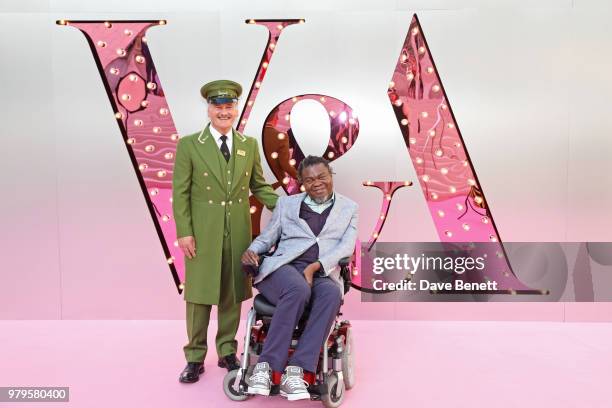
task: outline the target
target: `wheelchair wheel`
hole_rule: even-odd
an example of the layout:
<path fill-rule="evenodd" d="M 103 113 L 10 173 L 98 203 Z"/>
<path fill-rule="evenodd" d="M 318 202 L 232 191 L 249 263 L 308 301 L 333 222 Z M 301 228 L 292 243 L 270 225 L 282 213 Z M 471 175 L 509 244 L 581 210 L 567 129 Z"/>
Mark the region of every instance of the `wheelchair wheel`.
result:
<path fill-rule="evenodd" d="M 223 389 L 226 396 L 230 399 L 234 401 L 242 401 L 246 400 L 249 396 L 241 393 L 234 389 L 234 384 L 239 368 L 231 371 L 226 374 L 223 380 Z"/>
<path fill-rule="evenodd" d="M 355 359 L 354 344 L 352 332 L 352 328 L 350 326 L 346 332 L 345 348 L 342 357 L 342 368 L 344 383 L 346 390 L 349 390 L 354 387 L 355 383 Z"/>
<path fill-rule="evenodd" d="M 328 393 L 321 396 L 321 400 L 324 406 L 330 408 L 337 408 L 342 404 L 344 396 L 345 387 L 343 381 L 339 381 L 337 376 L 334 372 L 327 378 L 326 382 Z"/>

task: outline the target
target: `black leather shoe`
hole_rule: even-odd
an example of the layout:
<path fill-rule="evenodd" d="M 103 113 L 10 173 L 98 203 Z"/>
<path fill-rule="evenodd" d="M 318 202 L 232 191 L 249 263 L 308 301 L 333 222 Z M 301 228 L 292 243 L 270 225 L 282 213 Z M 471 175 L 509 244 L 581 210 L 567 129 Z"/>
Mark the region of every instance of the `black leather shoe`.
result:
<path fill-rule="evenodd" d="M 218 366 L 222 368 L 226 368 L 229 372 L 230 371 L 240 368 L 240 363 L 237 358 L 235 354 L 231 354 L 223 357 L 218 360 Z"/>
<path fill-rule="evenodd" d="M 180 373 L 179 381 L 183 383 L 193 383 L 198 381 L 200 376 L 204 371 L 204 367 L 202 363 L 188 362 L 186 368 Z"/>

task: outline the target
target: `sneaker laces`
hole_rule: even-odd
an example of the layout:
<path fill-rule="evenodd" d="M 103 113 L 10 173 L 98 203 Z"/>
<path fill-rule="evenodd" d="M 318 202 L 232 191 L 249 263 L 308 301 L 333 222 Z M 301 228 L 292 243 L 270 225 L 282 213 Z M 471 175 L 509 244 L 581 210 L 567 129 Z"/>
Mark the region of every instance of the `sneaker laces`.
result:
<path fill-rule="evenodd" d="M 260 371 L 257 371 L 252 374 L 248 379 L 252 382 L 270 382 L 269 373 L 263 370 Z"/>
<path fill-rule="evenodd" d="M 286 384 L 290 386 L 288 387 L 295 388 L 307 388 L 308 384 L 308 383 L 304 378 L 300 376 L 294 375 L 290 376 L 288 375 L 283 378 L 282 385 Z"/>

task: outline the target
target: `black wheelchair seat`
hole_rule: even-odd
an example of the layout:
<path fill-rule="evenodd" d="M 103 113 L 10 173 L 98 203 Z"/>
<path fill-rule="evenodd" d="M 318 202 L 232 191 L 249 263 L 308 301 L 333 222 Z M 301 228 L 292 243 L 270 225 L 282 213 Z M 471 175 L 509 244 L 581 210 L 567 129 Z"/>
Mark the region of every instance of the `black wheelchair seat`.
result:
<path fill-rule="evenodd" d="M 257 294 L 254 299 L 253 305 L 255 310 L 259 315 L 267 317 L 272 317 L 274 313 L 275 309 L 275 305 L 271 303 L 261 294 Z"/>

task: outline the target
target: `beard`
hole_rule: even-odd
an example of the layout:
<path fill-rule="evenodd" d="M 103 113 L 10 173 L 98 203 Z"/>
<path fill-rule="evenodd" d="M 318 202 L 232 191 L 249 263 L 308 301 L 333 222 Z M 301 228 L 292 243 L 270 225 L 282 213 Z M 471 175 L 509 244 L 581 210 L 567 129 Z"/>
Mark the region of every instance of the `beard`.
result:
<path fill-rule="evenodd" d="M 325 197 L 321 198 L 319 198 L 311 197 L 313 201 L 317 204 L 322 204 L 329 200 L 331 198 L 332 194 L 331 193 Z"/>

